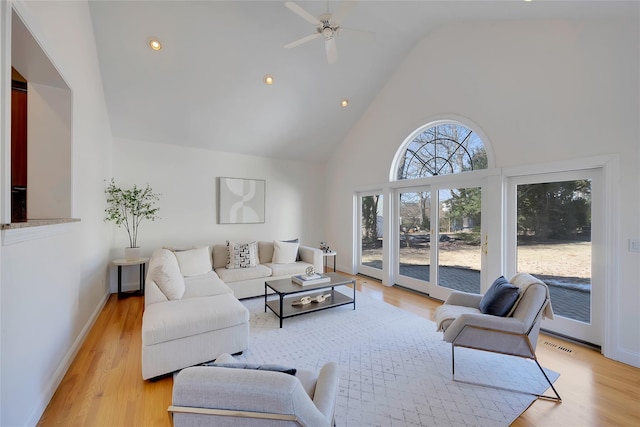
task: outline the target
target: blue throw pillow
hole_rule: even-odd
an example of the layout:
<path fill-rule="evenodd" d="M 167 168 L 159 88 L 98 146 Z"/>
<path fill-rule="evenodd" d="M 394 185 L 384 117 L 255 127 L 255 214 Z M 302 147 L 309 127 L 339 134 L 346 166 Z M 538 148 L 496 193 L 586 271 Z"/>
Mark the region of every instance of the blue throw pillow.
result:
<path fill-rule="evenodd" d="M 519 293 L 519 289 L 516 285 L 511 284 L 501 275 L 492 285 L 483 297 L 480 302 L 479 308 L 482 313 L 498 316 L 505 317 L 509 312 L 518 298 Z"/>
<path fill-rule="evenodd" d="M 297 371 L 295 368 L 290 368 L 278 365 L 270 364 L 252 364 L 239 362 L 231 363 L 222 363 L 212 362 L 203 364 L 203 366 L 220 367 L 240 369 L 263 370 L 279 372 L 284 373 L 291 375 L 295 375 Z"/>

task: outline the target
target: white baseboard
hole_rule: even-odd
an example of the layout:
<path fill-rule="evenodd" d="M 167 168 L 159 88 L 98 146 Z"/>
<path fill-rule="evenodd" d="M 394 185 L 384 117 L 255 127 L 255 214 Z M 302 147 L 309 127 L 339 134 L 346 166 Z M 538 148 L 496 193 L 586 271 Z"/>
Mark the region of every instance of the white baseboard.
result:
<path fill-rule="evenodd" d="M 626 349 L 617 348 L 614 352 L 606 352 L 604 355 L 609 358 L 635 367 L 640 369 L 640 354 Z"/>
<path fill-rule="evenodd" d="M 98 305 L 76 339 L 55 371 L 50 381 L 44 389 L 40 399 L 26 425 L 31 426 L 36 426 L 57 389 L 62 381 L 70 366 L 77 354 L 81 346 L 84 342 L 88 333 L 94 325 L 97 318 L 102 311 L 111 293 L 106 293 Z"/>

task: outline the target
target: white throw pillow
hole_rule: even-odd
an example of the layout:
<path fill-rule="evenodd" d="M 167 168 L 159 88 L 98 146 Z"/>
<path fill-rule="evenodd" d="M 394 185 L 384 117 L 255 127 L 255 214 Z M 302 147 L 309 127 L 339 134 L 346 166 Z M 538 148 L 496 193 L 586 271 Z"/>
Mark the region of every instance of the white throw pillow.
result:
<path fill-rule="evenodd" d="M 152 280 L 157 284 L 160 289 L 169 300 L 180 300 L 185 291 L 185 285 L 184 278 L 181 273 L 176 257 L 173 252 L 165 249 L 160 249 L 153 254 L 150 264 L 150 269 L 149 274 Z"/>
<path fill-rule="evenodd" d="M 286 264 L 295 262 L 298 254 L 299 243 L 293 242 L 274 241 L 274 253 L 272 263 L 277 264 Z"/>
<path fill-rule="evenodd" d="M 183 276 L 187 277 L 205 274 L 212 270 L 212 264 L 209 249 L 207 246 L 204 247 L 174 252 L 178 262 L 180 270 Z"/>
<path fill-rule="evenodd" d="M 228 260 L 226 266 L 227 269 L 245 268 L 256 267 L 257 263 L 257 242 L 253 242 L 244 244 L 238 244 L 227 241 L 228 253 Z"/>

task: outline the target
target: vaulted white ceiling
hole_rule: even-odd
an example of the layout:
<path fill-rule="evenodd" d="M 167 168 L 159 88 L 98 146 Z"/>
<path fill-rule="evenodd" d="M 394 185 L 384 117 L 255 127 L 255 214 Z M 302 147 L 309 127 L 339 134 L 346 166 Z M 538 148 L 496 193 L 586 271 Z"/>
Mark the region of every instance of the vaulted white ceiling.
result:
<path fill-rule="evenodd" d="M 288 159 L 325 161 L 350 130 L 403 59 L 418 42 L 440 27 L 478 21 L 549 19 L 577 19 L 586 20 L 625 15 L 629 2 L 597 1 L 410 1 L 359 1 L 342 22 L 343 27 L 376 32 L 376 38 L 370 42 L 344 33 L 337 37 L 338 61 L 328 65 L 322 38 L 285 50 L 284 45 L 316 31 L 314 26 L 286 8 L 283 1 L 108 1 L 90 0 L 90 6 L 112 132 L 115 137 Z M 296 3 L 315 16 L 338 9 L 338 2 L 300 0 Z M 163 43 L 163 49 L 155 53 L 146 43 L 152 35 Z M 275 84 L 268 86 L 262 82 L 265 74 L 274 75 Z M 339 106 L 345 97 L 351 101 L 346 109 Z"/>

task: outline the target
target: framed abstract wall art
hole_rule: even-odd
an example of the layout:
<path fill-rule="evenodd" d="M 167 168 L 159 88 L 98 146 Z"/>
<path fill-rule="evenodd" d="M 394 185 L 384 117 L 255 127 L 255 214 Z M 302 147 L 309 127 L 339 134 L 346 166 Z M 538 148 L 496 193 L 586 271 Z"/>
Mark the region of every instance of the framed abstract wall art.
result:
<path fill-rule="evenodd" d="M 240 224 L 265 223 L 265 203 L 266 181 L 264 180 L 218 177 L 218 224 Z"/>

